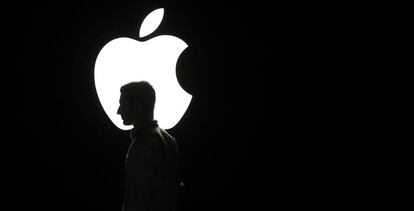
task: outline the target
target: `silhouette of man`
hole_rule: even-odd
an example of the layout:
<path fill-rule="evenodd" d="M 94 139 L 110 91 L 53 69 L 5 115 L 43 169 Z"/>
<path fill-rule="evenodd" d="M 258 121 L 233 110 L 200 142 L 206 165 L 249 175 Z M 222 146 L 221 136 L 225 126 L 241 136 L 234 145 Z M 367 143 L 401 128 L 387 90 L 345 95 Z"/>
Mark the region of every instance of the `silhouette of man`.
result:
<path fill-rule="evenodd" d="M 148 81 L 141 81 L 137 82 L 133 82 L 123 85 L 120 90 L 121 94 L 119 102 L 120 104 L 117 113 L 121 115 L 124 125 L 134 125 L 129 134 L 132 140 L 126 156 L 125 188 L 123 211 L 176 211 L 178 208 L 178 190 L 180 183 L 178 171 L 179 153 L 177 144 L 174 138 L 164 130 L 158 127 L 157 121 L 153 119 L 153 113 L 155 102 L 155 91 Z"/>

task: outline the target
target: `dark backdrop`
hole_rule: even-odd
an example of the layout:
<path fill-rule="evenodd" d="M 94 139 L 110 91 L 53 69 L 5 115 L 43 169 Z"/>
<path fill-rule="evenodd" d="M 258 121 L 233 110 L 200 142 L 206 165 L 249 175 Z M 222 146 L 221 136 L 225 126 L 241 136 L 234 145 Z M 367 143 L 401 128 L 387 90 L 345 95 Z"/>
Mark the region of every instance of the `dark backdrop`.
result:
<path fill-rule="evenodd" d="M 321 112 L 328 104 L 320 104 L 319 98 L 323 80 L 317 62 L 319 58 L 317 8 L 313 3 L 292 3 L 248 1 L 232 2 L 214 1 L 72 1 L 16 3 L 6 8 L 12 11 L 5 19 L 10 25 L 5 34 L 11 36 L 3 42 L 12 48 L 8 51 L 12 80 L 4 79 L 10 99 L 6 102 L 12 122 L 6 129 L 11 135 L 8 139 L 15 147 L 6 149 L 6 162 L 11 180 L 6 180 L 13 210 L 120 210 L 122 202 L 124 157 L 129 143 L 128 133 L 117 129 L 106 116 L 99 103 L 93 81 L 94 62 L 99 51 L 108 41 L 122 36 L 137 38 L 141 22 L 148 13 L 157 8 L 165 7 L 165 14 L 162 23 L 153 35 L 170 34 L 182 39 L 190 46 L 183 53 L 177 64 L 177 76 L 183 88 L 194 96 L 188 110 L 179 123 L 168 131 L 177 138 L 182 154 L 182 174 L 186 185 L 182 198 L 182 210 L 201 210 L 276 209 L 289 210 L 314 207 L 319 202 L 319 144 L 326 136 L 326 121 Z"/>

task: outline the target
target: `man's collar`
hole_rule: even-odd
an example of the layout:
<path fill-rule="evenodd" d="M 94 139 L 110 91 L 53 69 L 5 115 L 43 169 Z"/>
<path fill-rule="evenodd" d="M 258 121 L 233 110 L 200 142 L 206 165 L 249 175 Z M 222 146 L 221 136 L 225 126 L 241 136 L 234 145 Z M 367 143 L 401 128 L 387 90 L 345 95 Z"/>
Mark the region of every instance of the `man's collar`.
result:
<path fill-rule="evenodd" d="M 158 126 L 157 120 L 151 120 L 149 121 L 144 123 L 137 127 L 134 127 L 134 128 L 130 130 L 130 135 L 131 139 L 133 139 L 137 137 L 138 135 L 142 134 L 151 129 Z"/>

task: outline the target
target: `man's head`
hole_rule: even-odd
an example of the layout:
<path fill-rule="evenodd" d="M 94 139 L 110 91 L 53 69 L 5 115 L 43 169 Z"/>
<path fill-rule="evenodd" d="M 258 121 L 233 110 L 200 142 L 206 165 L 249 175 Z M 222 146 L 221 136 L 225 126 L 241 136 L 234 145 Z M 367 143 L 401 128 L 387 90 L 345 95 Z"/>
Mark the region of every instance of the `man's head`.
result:
<path fill-rule="evenodd" d="M 121 96 L 119 101 L 120 105 L 118 109 L 117 113 L 120 114 L 124 122 L 122 123 L 125 125 L 138 125 L 146 121 L 153 119 L 153 113 L 155 102 L 155 91 L 150 83 L 146 81 L 140 81 L 138 82 L 131 82 L 122 86 L 120 90 Z"/>

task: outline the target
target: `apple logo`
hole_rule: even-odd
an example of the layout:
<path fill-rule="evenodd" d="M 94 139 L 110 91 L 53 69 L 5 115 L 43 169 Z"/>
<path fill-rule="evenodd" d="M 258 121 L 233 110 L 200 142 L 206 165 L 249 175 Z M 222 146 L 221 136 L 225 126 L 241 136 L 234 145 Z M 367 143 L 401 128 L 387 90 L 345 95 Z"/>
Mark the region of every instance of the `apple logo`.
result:
<path fill-rule="evenodd" d="M 123 130 L 129 130 L 133 126 L 124 126 L 121 117 L 116 113 L 119 105 L 120 87 L 128 82 L 145 80 L 152 84 L 156 92 L 156 102 L 154 110 L 154 119 L 157 119 L 160 126 L 166 129 L 174 127 L 184 114 L 190 103 L 192 96 L 183 89 L 178 82 L 176 74 L 176 67 L 177 61 L 182 52 L 187 48 L 187 44 L 179 38 L 169 35 L 160 35 L 145 41 L 139 41 L 135 39 L 125 37 L 121 37 L 110 41 L 101 49 L 96 59 L 94 73 L 95 86 L 99 100 L 105 112 L 112 122 L 119 128 Z M 143 38 L 155 31 L 160 24 L 163 18 L 164 12 L 164 8 L 159 8 L 148 14 L 142 23 L 139 33 L 139 38 Z"/>

